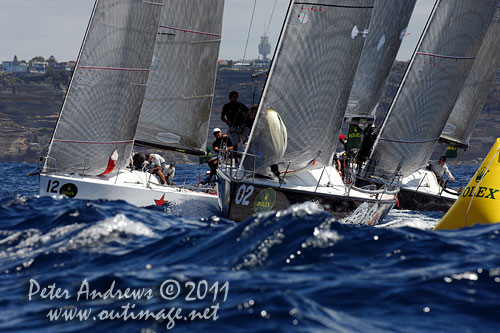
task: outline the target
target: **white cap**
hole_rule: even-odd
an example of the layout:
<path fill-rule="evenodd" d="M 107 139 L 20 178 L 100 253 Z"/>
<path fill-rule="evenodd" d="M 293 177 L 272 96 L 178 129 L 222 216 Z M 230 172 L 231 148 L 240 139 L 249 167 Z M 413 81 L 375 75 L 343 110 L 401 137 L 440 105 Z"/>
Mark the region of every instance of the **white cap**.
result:
<path fill-rule="evenodd" d="M 213 131 L 213 133 L 221 132 L 221 129 L 219 128 L 214 128 Z"/>

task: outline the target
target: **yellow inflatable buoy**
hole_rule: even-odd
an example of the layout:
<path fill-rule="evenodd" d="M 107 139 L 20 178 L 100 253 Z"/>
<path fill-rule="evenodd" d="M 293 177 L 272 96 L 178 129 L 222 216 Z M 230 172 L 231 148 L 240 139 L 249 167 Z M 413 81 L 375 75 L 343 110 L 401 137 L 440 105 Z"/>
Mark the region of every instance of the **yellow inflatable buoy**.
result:
<path fill-rule="evenodd" d="M 476 173 L 469 182 L 466 188 L 454 204 L 435 228 L 435 230 L 450 229 L 457 229 L 471 226 L 478 223 L 486 224 L 493 223 L 500 223 L 500 139 L 499 137 Z"/>

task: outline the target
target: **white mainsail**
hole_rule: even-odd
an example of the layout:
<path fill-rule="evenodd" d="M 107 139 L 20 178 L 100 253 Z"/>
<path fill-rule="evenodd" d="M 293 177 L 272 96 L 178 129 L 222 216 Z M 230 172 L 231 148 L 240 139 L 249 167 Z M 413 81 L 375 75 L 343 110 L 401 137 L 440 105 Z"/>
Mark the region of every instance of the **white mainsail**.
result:
<path fill-rule="evenodd" d="M 321 4 L 298 1 L 291 2 L 282 34 L 265 87 L 246 152 L 256 156 L 255 166 L 257 172 L 264 172 L 270 165 L 280 164 L 282 168 L 299 169 L 311 166 L 319 167 L 330 165 L 345 112 L 350 91 L 364 43 L 363 32 L 368 28 L 373 8 L 374 0 L 324 0 Z M 242 163 L 248 171 L 254 169 L 254 159 L 246 155 Z M 277 113 L 277 117 L 268 117 L 268 112 Z M 284 137 L 277 138 L 278 134 Z"/>
<path fill-rule="evenodd" d="M 481 111 L 487 98 L 490 87 L 500 65 L 500 8 L 497 7 L 496 13 L 489 29 L 484 39 L 476 59 L 465 84 L 445 127 L 441 136 L 440 140 L 460 148 L 467 148 L 478 118 Z"/>
<path fill-rule="evenodd" d="M 221 35 L 224 0 L 165 0 L 165 9 L 162 13 L 147 90 L 145 96 L 136 135 L 136 144 L 161 148 L 194 154 L 205 154 L 205 150 L 212 102 L 215 86 L 215 80 Z"/>
<path fill-rule="evenodd" d="M 164 0 L 96 0 L 94 8 L 73 76 L 52 138 L 44 168 L 44 172 L 78 173 L 88 175 L 98 175 L 110 170 L 109 163 L 113 158 L 116 171 L 128 164 L 148 78 L 162 6 Z"/>
<path fill-rule="evenodd" d="M 398 1 L 390 0 L 376 0 L 373 13 L 371 20 L 369 29 L 349 99 L 346 115 L 348 117 L 363 117 L 374 116 L 376 106 L 379 100 L 402 41 L 405 36 L 407 26 L 415 6 L 416 0 L 402 0 Z"/>
<path fill-rule="evenodd" d="M 430 157 L 476 58 L 481 43 L 494 15 L 498 0 L 480 0 L 476 1 L 464 0 L 451 1 L 447 0 L 438 0 L 436 4 L 409 66 L 375 143 L 370 159 L 369 171 L 379 176 L 390 178 L 396 176 L 408 176 L 425 165 Z"/>

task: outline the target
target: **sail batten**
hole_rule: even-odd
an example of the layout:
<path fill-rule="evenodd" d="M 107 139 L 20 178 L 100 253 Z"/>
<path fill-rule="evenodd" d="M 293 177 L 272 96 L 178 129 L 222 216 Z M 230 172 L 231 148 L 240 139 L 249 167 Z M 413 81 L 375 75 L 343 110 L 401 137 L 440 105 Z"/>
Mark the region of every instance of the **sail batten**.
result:
<path fill-rule="evenodd" d="M 145 146 L 188 153 L 198 155 L 205 151 L 211 109 L 214 91 L 221 32 L 224 0 L 182 0 L 182 7 L 179 0 L 165 0 L 165 6 L 169 9 L 162 12 L 150 74 L 136 135 L 136 143 Z"/>
<path fill-rule="evenodd" d="M 99 175 L 108 171 L 110 156 L 113 156 L 115 171 L 127 165 L 133 144 L 133 140 L 145 91 L 162 7 L 162 0 L 152 0 L 148 3 L 134 0 L 96 0 L 75 69 L 52 139 L 44 168 L 44 172 L 83 173 L 87 175 Z"/>
<path fill-rule="evenodd" d="M 144 142 L 139 140 L 135 140 L 134 143 L 135 145 L 144 147 L 153 148 L 170 151 L 173 151 L 181 153 L 199 156 L 202 156 L 206 154 L 206 150 L 197 149 L 193 149 L 189 147 L 177 146 L 162 144 L 156 143 Z"/>
<path fill-rule="evenodd" d="M 464 0 L 450 1 L 439 0 L 435 5 L 428 24 L 413 56 L 406 74 L 393 102 L 372 151 L 368 170 L 378 176 L 389 178 L 397 176 L 407 176 L 421 168 L 427 163 L 473 65 L 480 46 L 493 17 L 497 4 L 497 0 L 468 1 Z"/>
<path fill-rule="evenodd" d="M 256 156 L 256 172 L 263 172 L 273 164 L 279 164 L 283 169 L 298 170 L 329 165 L 332 158 L 345 111 L 349 94 L 364 43 L 363 32 L 369 26 L 374 0 L 326 0 L 320 3 L 291 1 L 285 24 L 265 87 L 247 148 L 246 153 Z M 253 170 L 253 159 L 245 158 L 243 162 L 247 170 Z"/>

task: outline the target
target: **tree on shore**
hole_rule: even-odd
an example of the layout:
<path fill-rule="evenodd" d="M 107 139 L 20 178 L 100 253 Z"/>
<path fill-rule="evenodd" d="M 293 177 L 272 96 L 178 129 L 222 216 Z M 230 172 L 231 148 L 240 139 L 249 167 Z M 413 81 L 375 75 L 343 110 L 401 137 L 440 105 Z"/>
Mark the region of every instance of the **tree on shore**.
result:
<path fill-rule="evenodd" d="M 51 55 L 48 60 L 48 64 L 49 68 L 54 68 L 54 66 L 55 66 L 57 62 L 56 59 L 53 55 Z"/>

